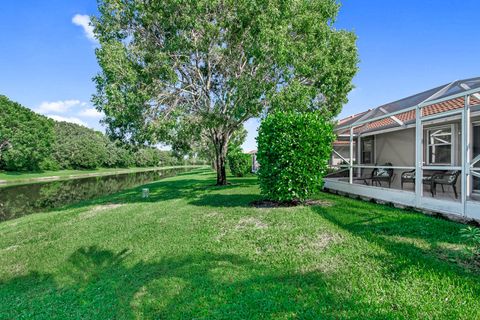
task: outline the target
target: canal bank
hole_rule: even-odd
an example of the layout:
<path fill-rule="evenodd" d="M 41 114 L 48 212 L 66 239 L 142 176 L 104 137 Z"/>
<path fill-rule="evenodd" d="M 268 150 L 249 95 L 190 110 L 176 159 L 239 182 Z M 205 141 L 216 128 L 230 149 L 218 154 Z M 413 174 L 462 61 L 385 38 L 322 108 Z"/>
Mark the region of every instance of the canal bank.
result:
<path fill-rule="evenodd" d="M 198 166 L 176 166 L 131 172 L 111 174 L 84 175 L 71 178 L 65 177 L 50 181 L 36 181 L 32 183 L 20 183 L 5 185 L 0 188 L 0 221 L 4 221 L 31 214 L 36 212 L 45 211 L 63 206 L 77 203 L 81 201 L 95 199 L 106 195 L 110 195 L 121 191 L 134 188 L 142 185 L 196 169 L 202 167 Z"/>
<path fill-rule="evenodd" d="M 90 177 L 96 177 L 121 174 L 144 172 L 159 170 L 179 168 L 185 168 L 189 167 L 194 168 L 200 168 L 204 166 L 192 165 L 190 166 L 171 166 L 159 167 L 137 168 L 102 168 L 91 170 L 63 170 L 55 171 L 33 172 L 12 172 L 0 171 L 0 187 L 22 184 L 26 184 L 40 182 L 75 179 Z"/>

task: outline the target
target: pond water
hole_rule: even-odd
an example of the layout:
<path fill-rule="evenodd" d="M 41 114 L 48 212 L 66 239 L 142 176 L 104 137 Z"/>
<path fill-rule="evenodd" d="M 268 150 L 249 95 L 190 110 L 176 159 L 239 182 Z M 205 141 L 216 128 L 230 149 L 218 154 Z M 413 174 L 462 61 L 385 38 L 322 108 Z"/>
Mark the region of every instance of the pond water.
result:
<path fill-rule="evenodd" d="M 16 218 L 33 213 L 76 203 L 84 200 L 88 200 L 115 193 L 127 189 L 142 185 L 150 182 L 173 176 L 179 173 L 190 171 L 193 168 L 173 168 L 171 169 L 162 169 L 150 171 L 131 173 L 94 177 L 90 177 L 65 180 L 0 187 L 0 221 L 4 221 Z"/>

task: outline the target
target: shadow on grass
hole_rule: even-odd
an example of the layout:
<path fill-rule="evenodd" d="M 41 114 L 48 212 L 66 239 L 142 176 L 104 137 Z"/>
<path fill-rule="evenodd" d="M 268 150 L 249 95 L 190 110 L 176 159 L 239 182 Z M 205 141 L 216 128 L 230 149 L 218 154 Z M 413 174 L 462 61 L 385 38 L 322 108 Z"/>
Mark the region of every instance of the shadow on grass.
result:
<path fill-rule="evenodd" d="M 234 178 L 229 179 L 230 184 L 225 186 L 216 186 L 214 174 L 208 169 L 199 169 L 193 171 L 177 174 L 175 179 L 161 180 L 146 184 L 111 195 L 66 206 L 55 210 L 63 210 L 107 203 L 123 204 L 144 203 L 154 203 L 164 201 L 179 199 L 185 200 L 190 204 L 198 206 L 225 207 L 248 207 L 251 201 L 259 199 L 260 196 L 253 194 L 238 195 L 224 194 L 220 192 L 230 192 L 230 190 L 240 190 L 243 188 L 250 187 L 256 183 L 256 177 Z M 142 189 L 149 188 L 149 198 L 141 198 Z"/>
<path fill-rule="evenodd" d="M 193 169 L 188 169 L 167 169 L 163 171 L 158 171 L 125 174 L 58 181 L 13 186 L 3 189 L 0 195 L 0 222 L 39 212 L 54 211 L 60 211 L 107 203 L 116 203 L 121 204 L 159 202 L 177 199 L 182 199 L 203 206 L 227 206 L 248 205 L 236 200 L 234 205 L 227 199 L 223 202 L 216 201 L 214 194 L 220 194 L 224 192 L 253 185 L 256 181 L 256 177 L 238 178 L 230 178 L 231 184 L 226 186 L 215 186 L 215 176 L 209 168 Z M 145 199 L 141 197 L 143 188 L 150 188 L 150 197 Z M 177 172 L 180 170 L 189 170 L 186 172 Z M 149 183 L 152 179 L 157 179 L 157 181 Z M 174 177 L 173 179 L 164 179 Z"/>
<path fill-rule="evenodd" d="M 87 319 L 113 319 L 150 318 L 187 319 L 197 318 L 220 319 L 233 319 L 286 317 L 315 318 L 322 314 L 322 319 L 351 319 L 361 315 L 373 319 L 389 319 L 389 315 L 376 310 L 371 305 L 345 297 L 331 291 L 321 273 L 290 274 L 266 273 L 264 268 L 238 256 L 207 253 L 201 255 L 171 257 L 152 263 L 138 262 L 134 264 L 128 263 L 130 251 L 124 250 L 117 253 L 95 247 L 82 247 L 71 255 L 64 266 L 54 274 L 34 272 L 0 283 L 0 314 L 6 318 L 64 319 L 68 318 Z"/>
<path fill-rule="evenodd" d="M 202 175 L 206 170 L 196 170 L 200 175 L 186 176 L 184 170 L 190 171 L 188 167 L 133 173 L 127 173 L 98 177 L 92 177 L 28 184 L 8 186 L 2 189 L 0 193 L 0 221 L 8 220 L 37 212 L 68 209 L 120 199 L 119 201 L 126 202 L 145 201 L 141 197 L 141 188 L 151 181 L 158 181 L 150 185 L 156 188 L 163 179 L 179 174 L 179 180 L 198 179 L 205 179 Z M 198 181 L 185 181 L 178 189 L 162 190 L 163 195 L 156 195 L 157 200 L 160 197 L 169 198 L 182 197 L 187 189 L 187 185 L 193 185 Z M 172 184 L 172 188 L 178 187 Z M 180 191 L 175 195 L 176 190 Z"/>
<path fill-rule="evenodd" d="M 419 267 L 423 269 L 446 275 L 454 274 L 475 287 L 478 294 L 480 294 L 480 283 L 478 279 L 479 269 L 462 249 L 463 244 L 458 232 L 465 226 L 460 224 L 411 212 L 407 212 L 381 205 L 365 203 L 361 201 L 342 198 L 337 200 L 337 205 L 326 208 L 313 206 L 313 210 L 329 221 L 348 232 L 380 247 L 385 250 L 386 254 L 377 253 L 377 258 L 389 266 L 385 271 L 386 276 L 398 276 L 411 267 Z"/>
<path fill-rule="evenodd" d="M 258 195 L 254 194 L 204 194 L 189 202 L 189 204 L 197 206 L 208 207 L 252 207 L 251 203 L 256 200 L 262 199 L 262 197 Z"/>

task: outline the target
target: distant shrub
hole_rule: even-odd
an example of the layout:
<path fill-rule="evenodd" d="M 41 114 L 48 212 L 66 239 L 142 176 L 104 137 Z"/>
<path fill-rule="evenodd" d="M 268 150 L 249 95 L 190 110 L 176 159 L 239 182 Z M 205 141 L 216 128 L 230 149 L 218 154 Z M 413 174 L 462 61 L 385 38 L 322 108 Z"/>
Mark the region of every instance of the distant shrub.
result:
<path fill-rule="evenodd" d="M 260 165 L 258 175 L 262 194 L 273 200 L 280 201 L 305 200 L 322 190 L 323 178 L 326 173 L 329 158 L 331 154 L 334 137 L 332 123 L 324 118 L 317 112 L 304 113 L 286 112 L 278 112 L 269 115 L 262 121 L 259 131 L 258 140 L 258 151 L 257 158 Z"/>
<path fill-rule="evenodd" d="M 251 156 L 240 151 L 235 151 L 233 152 L 229 152 L 227 156 L 227 161 L 231 174 L 237 177 L 243 177 L 247 175 L 247 174 L 251 172 Z"/>

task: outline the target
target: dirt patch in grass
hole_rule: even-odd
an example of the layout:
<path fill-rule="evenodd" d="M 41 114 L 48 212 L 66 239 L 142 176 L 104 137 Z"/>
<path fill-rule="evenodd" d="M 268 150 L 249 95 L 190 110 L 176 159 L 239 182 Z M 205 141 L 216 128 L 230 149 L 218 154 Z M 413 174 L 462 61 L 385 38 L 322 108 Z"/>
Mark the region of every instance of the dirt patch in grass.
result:
<path fill-rule="evenodd" d="M 268 200 L 258 200 L 257 201 L 253 201 L 250 205 L 257 208 L 277 208 L 286 207 L 309 206 L 316 206 L 329 207 L 333 205 L 333 203 L 329 201 L 323 200 L 307 200 L 303 202 L 297 201 L 286 201 L 284 202 Z"/>
<path fill-rule="evenodd" d="M 479 273 L 480 271 L 480 256 L 473 254 L 464 245 L 460 244 L 443 243 L 439 243 L 436 247 L 433 248 L 432 252 L 440 259 L 448 262 L 457 264 L 463 268 L 472 272 Z"/>
<path fill-rule="evenodd" d="M 243 217 L 234 225 L 225 225 L 220 228 L 220 233 L 215 237 L 215 241 L 219 241 L 229 234 L 237 232 L 242 232 L 252 230 L 261 230 L 266 229 L 270 226 L 263 221 L 257 218 L 253 217 Z"/>
<path fill-rule="evenodd" d="M 267 224 L 260 220 L 256 218 L 252 217 L 246 217 L 241 219 L 240 219 L 236 226 L 235 227 L 236 230 L 251 229 L 264 229 L 268 228 L 268 224 Z"/>
<path fill-rule="evenodd" d="M 98 205 L 94 207 L 90 210 L 86 212 L 81 214 L 79 217 L 81 219 L 87 219 L 93 217 L 99 213 L 105 211 L 121 207 L 122 206 L 124 206 L 121 204 L 107 204 L 103 205 Z"/>
<path fill-rule="evenodd" d="M 17 245 L 14 245 L 7 247 L 3 249 L 0 250 L 7 251 L 14 251 L 16 250 L 21 246 Z"/>
<path fill-rule="evenodd" d="M 213 218 L 221 214 L 217 213 L 219 212 L 213 211 L 215 212 L 210 212 L 205 214 L 205 217 L 209 218 Z"/>
<path fill-rule="evenodd" d="M 303 255 L 307 254 L 309 255 L 313 255 L 311 263 L 307 263 L 301 267 L 299 271 L 302 273 L 316 272 L 327 273 L 334 273 L 344 264 L 343 260 L 340 256 L 327 253 L 327 250 L 332 246 L 340 243 L 344 241 L 343 235 L 328 231 L 320 231 L 312 236 L 302 236 L 300 239 L 300 243 L 297 250 Z"/>
<path fill-rule="evenodd" d="M 104 205 L 100 205 L 93 207 L 91 211 L 94 212 L 102 211 L 107 210 L 114 209 L 122 206 L 122 204 L 106 204 Z"/>
<path fill-rule="evenodd" d="M 18 275 L 26 272 L 27 268 L 26 268 L 25 264 L 21 263 L 15 263 L 17 264 L 10 265 L 9 268 L 8 268 L 11 273 L 15 275 Z"/>
<path fill-rule="evenodd" d="M 344 261 L 341 257 L 337 256 L 329 256 L 325 257 L 322 257 L 322 259 L 314 263 L 304 265 L 299 268 L 299 272 L 303 274 L 308 274 L 314 272 L 319 272 L 325 274 L 333 274 L 339 270 L 345 265 Z"/>
<path fill-rule="evenodd" d="M 303 252 L 304 251 L 322 251 L 329 247 L 330 245 L 338 243 L 342 241 L 342 238 L 340 234 L 333 233 L 329 232 L 322 232 L 318 233 L 312 237 L 302 237 L 300 246 L 299 250 Z"/>
<path fill-rule="evenodd" d="M 310 242 L 310 246 L 315 250 L 323 250 L 325 249 L 332 244 L 340 242 L 341 238 L 338 234 L 331 233 L 327 232 L 319 234 L 311 241 Z"/>

